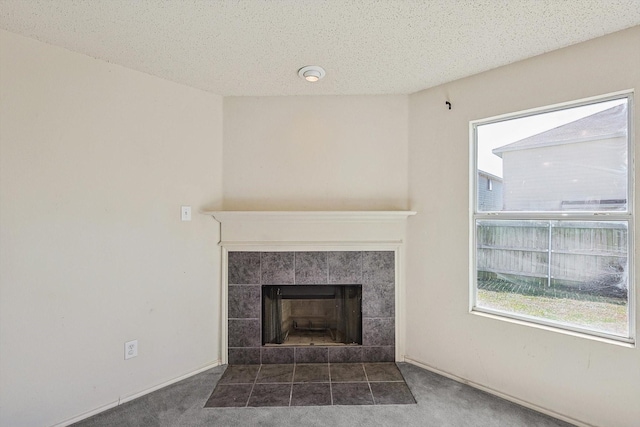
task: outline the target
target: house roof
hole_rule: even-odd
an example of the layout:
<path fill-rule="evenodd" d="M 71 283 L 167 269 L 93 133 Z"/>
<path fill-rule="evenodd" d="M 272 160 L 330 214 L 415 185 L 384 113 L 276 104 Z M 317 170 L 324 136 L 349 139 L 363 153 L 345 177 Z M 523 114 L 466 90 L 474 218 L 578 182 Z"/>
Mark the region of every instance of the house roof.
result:
<path fill-rule="evenodd" d="M 626 103 L 616 106 L 549 130 L 494 149 L 492 152 L 500 157 L 504 152 L 521 150 L 563 144 L 581 142 L 599 139 L 610 138 L 620 136 L 626 136 L 627 132 L 627 108 Z"/>
<path fill-rule="evenodd" d="M 498 176 L 482 170 L 478 170 L 478 175 L 488 177 L 486 178 L 501 182 L 503 181 L 503 178 Z"/>

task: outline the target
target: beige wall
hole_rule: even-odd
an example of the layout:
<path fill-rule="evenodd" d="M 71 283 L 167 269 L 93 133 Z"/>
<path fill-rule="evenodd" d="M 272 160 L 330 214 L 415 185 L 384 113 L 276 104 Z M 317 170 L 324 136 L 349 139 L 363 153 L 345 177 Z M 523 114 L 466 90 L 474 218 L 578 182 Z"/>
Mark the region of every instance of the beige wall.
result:
<path fill-rule="evenodd" d="M 218 318 L 219 284 L 217 236 L 218 227 L 211 217 L 197 214 L 199 208 L 221 206 L 222 98 L 4 32 L 0 32 L 0 231 L 0 349 L 0 391 L 1 395 L 0 426 L 48 426 L 96 409 L 216 362 L 219 357 Z M 139 340 L 139 357 L 123 361 L 125 340 Z M 181 222 L 179 213 L 181 204 L 193 206 L 193 222 Z"/>
<path fill-rule="evenodd" d="M 628 30 L 414 94 L 410 96 L 409 165 L 410 206 L 419 214 L 410 220 L 408 236 L 407 311 L 407 355 L 418 362 L 543 408 L 597 426 L 637 426 L 640 419 L 640 350 L 469 314 L 469 121 L 493 116 L 627 89 L 640 88 L 640 26 Z M 639 112 L 637 106 L 634 115 L 635 130 L 640 129 Z M 443 103 L 451 100 L 454 108 L 449 111 Z"/>
<path fill-rule="evenodd" d="M 195 213 L 200 208 L 241 209 L 415 209 L 420 213 L 409 220 L 406 353 L 414 360 L 529 403 L 597 426 L 632 426 L 640 417 L 640 354 L 637 350 L 468 314 L 469 236 L 469 121 L 496 115 L 640 86 L 640 27 L 408 96 L 226 98 L 222 98 L 0 31 L 0 251 L 0 384 L 2 425 L 50 425 L 99 408 L 207 365 L 219 358 L 217 226 L 212 219 Z M 138 338 L 140 356 L 123 361 L 123 342 Z M 177 214 L 182 203 L 194 207 L 193 222 L 180 222 Z M 451 112 L 444 106 L 445 99 L 454 103 Z M 635 128 L 640 128 L 636 109 Z"/>
<path fill-rule="evenodd" d="M 328 96 L 306 97 L 232 97 L 224 99 L 224 208 L 232 210 L 320 210 L 407 209 L 407 138 L 408 96 Z"/>

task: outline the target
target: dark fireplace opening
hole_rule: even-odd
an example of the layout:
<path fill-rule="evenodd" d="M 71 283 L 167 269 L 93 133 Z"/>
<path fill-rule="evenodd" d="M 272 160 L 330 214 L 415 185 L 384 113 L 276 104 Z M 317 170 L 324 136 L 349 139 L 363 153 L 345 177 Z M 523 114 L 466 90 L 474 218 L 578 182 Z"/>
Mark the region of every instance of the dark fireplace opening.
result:
<path fill-rule="evenodd" d="M 262 345 L 362 345 L 362 285 L 262 285 Z"/>

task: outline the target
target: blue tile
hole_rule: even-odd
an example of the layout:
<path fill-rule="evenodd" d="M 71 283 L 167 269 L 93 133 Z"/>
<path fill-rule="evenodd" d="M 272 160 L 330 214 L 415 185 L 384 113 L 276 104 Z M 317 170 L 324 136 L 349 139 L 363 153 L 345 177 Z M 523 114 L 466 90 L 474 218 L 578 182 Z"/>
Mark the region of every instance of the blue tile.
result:
<path fill-rule="evenodd" d="M 266 252 L 261 254 L 261 284 L 294 284 L 295 273 L 294 270 L 294 252 Z"/>
<path fill-rule="evenodd" d="M 303 383 L 299 384 L 293 384 L 291 398 L 291 406 L 324 406 L 331 405 L 331 387 L 329 383 Z"/>
<path fill-rule="evenodd" d="M 295 252 L 295 284 L 328 284 L 328 278 L 327 252 Z"/>
<path fill-rule="evenodd" d="M 362 314 L 364 318 L 381 317 L 394 317 L 395 313 L 395 288 L 394 284 L 370 284 L 366 283 L 362 287 Z"/>
<path fill-rule="evenodd" d="M 292 384 L 255 384 L 247 405 L 253 407 L 282 406 L 289 406 Z"/>
<path fill-rule="evenodd" d="M 368 318 L 363 318 L 363 345 L 368 346 L 395 346 L 395 322 L 394 318 L 376 318 L 372 319 Z"/>
<path fill-rule="evenodd" d="M 244 319 L 228 319 L 228 343 L 229 347 L 261 347 L 261 340 L 260 319 L 252 319 L 248 320 Z"/>
<path fill-rule="evenodd" d="M 362 346 L 336 346 L 334 347 L 329 347 L 329 363 L 347 363 L 362 362 Z"/>
<path fill-rule="evenodd" d="M 260 284 L 260 252 L 228 252 L 228 284 Z"/>
<path fill-rule="evenodd" d="M 331 284 L 362 284 L 362 252 L 346 251 L 344 252 L 328 252 L 329 282 Z"/>
<path fill-rule="evenodd" d="M 229 285 L 228 294 L 228 318 L 261 318 L 261 285 Z"/>
<path fill-rule="evenodd" d="M 307 347 L 295 347 L 295 363 L 328 363 L 328 351 L 327 347 L 322 347 L 311 346 Z"/>
<path fill-rule="evenodd" d="M 395 284 L 395 253 L 392 251 L 364 251 L 362 257 L 363 282 L 373 284 Z"/>
<path fill-rule="evenodd" d="M 261 363 L 266 364 L 281 364 L 294 363 L 294 347 L 261 347 Z"/>
<path fill-rule="evenodd" d="M 385 404 L 415 404 L 416 402 L 411 392 L 406 383 L 404 381 L 400 382 L 374 382 L 370 383 L 371 390 L 373 394 L 375 403 L 376 405 Z"/>
<path fill-rule="evenodd" d="M 395 347 L 391 346 L 373 346 L 371 347 L 362 347 L 362 362 L 395 362 Z"/>
<path fill-rule="evenodd" d="M 373 398 L 368 383 L 364 382 L 358 383 L 337 383 L 332 385 L 333 405 L 373 405 Z"/>
<path fill-rule="evenodd" d="M 260 347 L 255 347 L 253 348 L 228 348 L 228 365 L 260 365 Z"/>
<path fill-rule="evenodd" d="M 253 385 L 246 384 L 234 385 L 223 385 L 219 384 L 214 390 L 212 394 L 203 407 L 245 407 L 246 405 Z"/>

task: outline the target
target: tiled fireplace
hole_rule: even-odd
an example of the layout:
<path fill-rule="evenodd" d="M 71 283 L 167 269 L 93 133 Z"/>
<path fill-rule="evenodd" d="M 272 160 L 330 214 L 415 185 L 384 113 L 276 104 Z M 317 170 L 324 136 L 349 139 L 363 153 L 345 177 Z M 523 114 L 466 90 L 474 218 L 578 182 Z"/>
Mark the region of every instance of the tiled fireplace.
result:
<path fill-rule="evenodd" d="M 208 213 L 221 223 L 219 244 L 222 248 L 221 339 L 221 362 L 233 365 L 346 362 L 386 362 L 403 360 L 405 338 L 398 332 L 404 330 L 404 309 L 403 259 L 406 219 L 416 213 L 411 211 L 355 211 L 287 212 L 217 211 Z M 270 330 L 272 325 L 263 320 L 263 293 L 268 292 L 290 296 L 298 291 L 315 296 L 306 299 L 323 299 L 329 294 L 355 293 L 348 302 L 341 303 L 356 314 L 348 322 L 343 330 L 332 325 L 345 320 L 338 316 L 336 321 L 325 319 L 319 323 L 314 312 L 299 315 L 296 309 L 282 304 L 280 316 L 283 331 L 316 331 L 324 321 L 331 336 L 344 337 L 329 341 L 317 339 L 302 340 L 263 338 L 263 327 Z M 331 311 L 330 305 L 319 305 L 314 311 Z M 340 300 L 335 300 L 335 310 L 340 311 Z"/>
<path fill-rule="evenodd" d="M 228 255 L 228 364 L 310 363 L 343 362 L 378 362 L 395 360 L 395 251 L 332 251 L 252 252 L 230 251 Z M 301 286 L 310 285 L 362 285 L 362 344 L 328 345 L 262 345 L 262 294 L 265 285 Z"/>

